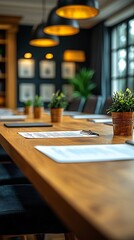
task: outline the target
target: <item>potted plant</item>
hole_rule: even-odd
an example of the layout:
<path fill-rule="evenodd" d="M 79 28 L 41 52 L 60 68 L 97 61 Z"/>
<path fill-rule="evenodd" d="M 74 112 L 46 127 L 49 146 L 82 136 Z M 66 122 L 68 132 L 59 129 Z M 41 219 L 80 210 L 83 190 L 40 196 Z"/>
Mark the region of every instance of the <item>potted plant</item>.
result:
<path fill-rule="evenodd" d="M 52 98 L 48 106 L 50 108 L 51 120 L 53 122 L 61 122 L 62 120 L 62 114 L 64 109 L 67 105 L 67 101 L 65 95 L 61 92 L 59 90 L 55 93 L 53 93 Z"/>
<path fill-rule="evenodd" d="M 43 111 L 43 101 L 41 97 L 41 96 L 36 95 L 34 101 L 33 100 L 33 105 L 34 109 L 33 107 L 34 111 L 34 118 L 41 118 Z"/>
<path fill-rule="evenodd" d="M 32 113 L 33 111 L 33 101 L 32 100 L 28 100 L 24 102 L 24 114 L 27 114 L 28 115 Z"/>
<path fill-rule="evenodd" d="M 122 90 L 114 93 L 112 99 L 112 104 L 107 111 L 109 113 L 111 113 L 112 117 L 113 125 L 114 135 L 117 135 L 128 136 L 133 134 L 134 113 L 134 96 L 130 89 L 128 88 L 123 92 Z"/>
<path fill-rule="evenodd" d="M 80 107 L 79 111 L 82 111 L 84 105 L 87 99 L 91 94 L 92 96 L 93 89 L 94 89 L 96 85 L 93 81 L 94 71 L 90 69 L 84 67 L 82 68 L 81 68 L 79 72 L 73 77 L 69 79 L 70 84 L 72 85 L 74 90 L 73 95 L 74 98 L 80 98 L 81 100 Z"/>

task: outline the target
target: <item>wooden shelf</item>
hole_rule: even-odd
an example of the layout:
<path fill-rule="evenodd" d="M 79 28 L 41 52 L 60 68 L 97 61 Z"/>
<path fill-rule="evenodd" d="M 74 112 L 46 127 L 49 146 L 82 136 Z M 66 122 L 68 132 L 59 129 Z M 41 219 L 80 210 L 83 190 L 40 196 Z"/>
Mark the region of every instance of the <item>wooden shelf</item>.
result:
<path fill-rule="evenodd" d="M 18 25 L 21 18 L 22 17 L 6 16 L 0 16 L 0 48 L 2 48 L 2 55 L 0 58 L 0 68 L 2 72 L 1 74 L 0 72 L 0 79 L 3 85 L 3 89 L 5 89 L 5 91 L 0 92 L 0 106 L 6 107 L 9 108 L 16 109 L 17 105 L 16 90 L 17 69 L 16 68 L 16 34 L 18 29 Z"/>

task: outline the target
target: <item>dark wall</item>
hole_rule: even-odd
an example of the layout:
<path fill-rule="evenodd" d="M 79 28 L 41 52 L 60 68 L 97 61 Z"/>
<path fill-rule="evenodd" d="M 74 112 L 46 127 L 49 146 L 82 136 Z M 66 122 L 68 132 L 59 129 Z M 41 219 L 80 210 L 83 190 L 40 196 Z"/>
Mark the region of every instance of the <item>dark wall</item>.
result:
<path fill-rule="evenodd" d="M 31 52 L 35 61 L 35 77 L 31 79 L 17 78 L 17 103 L 18 107 L 23 105 L 22 104 L 19 100 L 19 84 L 22 83 L 34 83 L 36 86 L 36 94 L 39 94 L 39 85 L 42 83 L 55 83 L 56 90 L 62 88 L 62 84 L 67 82 L 67 80 L 61 78 L 61 64 L 63 61 L 63 53 L 66 49 L 83 50 L 86 52 L 86 62 L 81 64 L 80 63 L 76 63 L 76 70 L 83 66 L 89 67 L 95 71 L 95 77 L 94 81 L 95 81 L 97 85 L 96 89 L 94 93 L 97 94 L 101 94 L 101 87 L 100 83 L 101 81 L 100 76 L 101 60 L 100 62 L 101 52 L 101 47 L 102 31 L 100 25 L 99 25 L 93 29 L 81 29 L 79 34 L 72 36 L 64 37 L 60 37 L 60 43 L 59 45 L 55 47 L 43 48 L 30 46 L 29 43 L 30 38 L 31 34 L 32 26 L 20 26 L 19 29 L 17 36 L 17 59 L 23 58 L 25 52 Z M 52 52 L 54 56 L 54 59 L 53 59 L 56 63 L 56 75 L 54 80 L 50 79 L 41 79 L 39 75 L 39 61 L 42 60 L 47 52 Z M 97 44 L 96 46 L 96 42 L 97 40 Z"/>
<path fill-rule="evenodd" d="M 89 64 L 91 68 L 95 70 L 95 75 L 94 80 L 97 86 L 96 92 L 99 94 L 100 93 L 101 85 L 101 80 L 100 82 L 101 76 L 101 66 L 103 50 L 102 44 L 103 40 L 103 26 L 102 24 L 98 24 L 98 25 L 94 27 L 94 28 L 90 30 L 90 53 Z"/>

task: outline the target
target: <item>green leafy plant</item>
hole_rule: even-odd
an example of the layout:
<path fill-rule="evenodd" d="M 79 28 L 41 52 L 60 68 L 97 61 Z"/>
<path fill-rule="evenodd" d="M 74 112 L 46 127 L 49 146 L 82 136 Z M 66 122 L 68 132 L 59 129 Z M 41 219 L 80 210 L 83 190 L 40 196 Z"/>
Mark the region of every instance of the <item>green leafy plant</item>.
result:
<path fill-rule="evenodd" d="M 134 95 L 128 87 L 124 92 L 122 90 L 120 91 L 115 92 L 113 95 L 112 100 L 113 100 L 112 104 L 107 111 L 107 113 L 116 112 L 133 112 L 134 110 Z"/>
<path fill-rule="evenodd" d="M 43 101 L 41 97 L 41 96 L 36 95 L 33 102 L 33 106 L 36 107 L 43 107 Z"/>
<path fill-rule="evenodd" d="M 74 89 L 73 96 L 76 97 L 80 97 L 86 99 L 92 94 L 92 92 L 96 85 L 92 80 L 92 79 L 94 75 L 94 71 L 90 69 L 85 68 L 81 68 L 79 72 L 77 73 L 76 74 L 74 77 L 69 79 L 70 84 L 72 85 Z"/>
<path fill-rule="evenodd" d="M 65 108 L 67 106 L 67 102 L 66 97 L 63 93 L 58 90 L 56 93 L 53 93 L 52 98 L 49 104 L 48 105 L 49 108 Z"/>
<path fill-rule="evenodd" d="M 28 100 L 24 102 L 24 107 L 28 106 L 32 106 L 33 105 L 33 101 L 32 100 Z"/>

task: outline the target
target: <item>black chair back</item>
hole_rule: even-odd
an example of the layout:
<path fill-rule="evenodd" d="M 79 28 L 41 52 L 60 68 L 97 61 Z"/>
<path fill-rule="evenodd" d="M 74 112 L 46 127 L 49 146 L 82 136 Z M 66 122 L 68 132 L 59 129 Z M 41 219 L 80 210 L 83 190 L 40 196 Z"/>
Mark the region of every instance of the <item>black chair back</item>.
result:
<path fill-rule="evenodd" d="M 71 100 L 68 105 L 66 110 L 69 111 L 80 111 L 79 107 L 80 108 L 81 99 L 79 98 L 75 98 Z"/>
<path fill-rule="evenodd" d="M 107 114 L 107 111 L 110 106 L 111 106 L 112 102 L 112 98 L 113 97 L 109 96 L 105 99 L 101 112 L 103 114 Z M 109 115 L 110 115 L 110 114 L 109 113 Z"/>
<path fill-rule="evenodd" d="M 85 103 L 84 107 L 82 111 L 84 113 L 95 114 L 99 113 L 102 102 L 102 98 L 101 96 L 93 95 L 89 97 L 88 97 L 87 101 Z"/>

